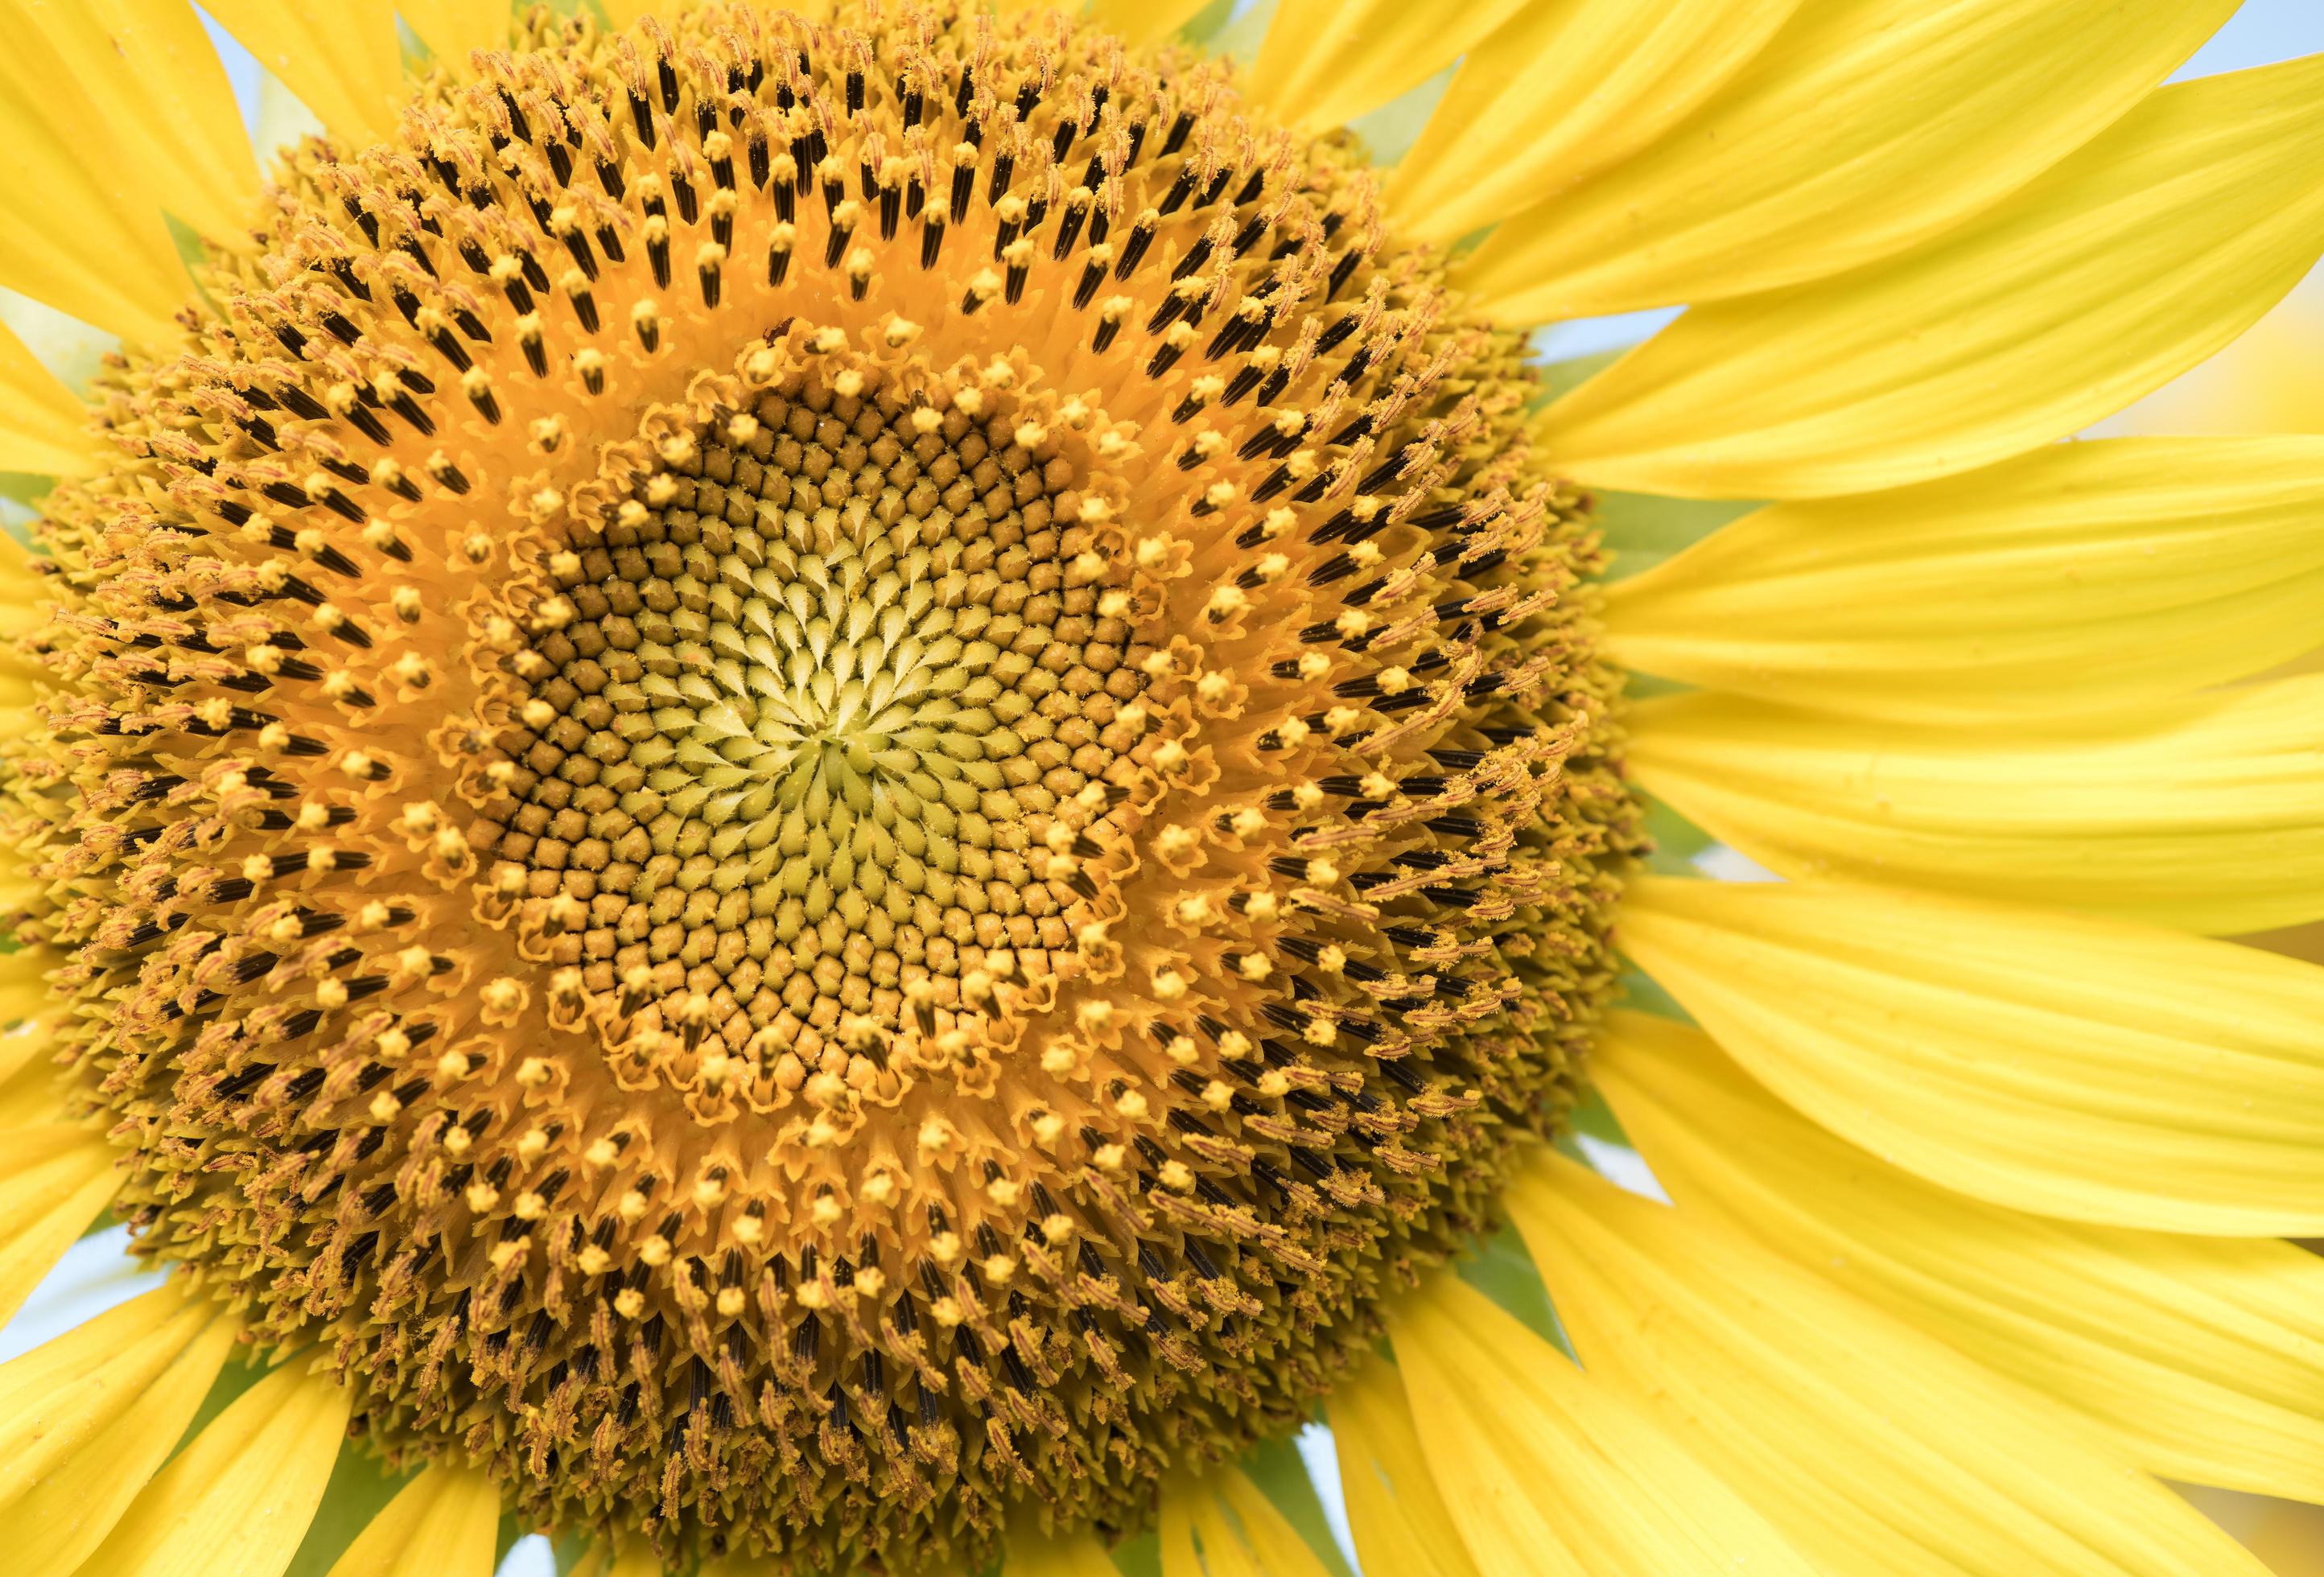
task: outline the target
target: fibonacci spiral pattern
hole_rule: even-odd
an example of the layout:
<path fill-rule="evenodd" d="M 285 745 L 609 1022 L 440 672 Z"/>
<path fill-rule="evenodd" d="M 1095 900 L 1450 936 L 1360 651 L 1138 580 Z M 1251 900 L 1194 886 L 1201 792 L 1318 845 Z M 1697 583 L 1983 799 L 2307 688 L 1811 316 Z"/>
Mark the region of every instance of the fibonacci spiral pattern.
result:
<path fill-rule="evenodd" d="M 41 532 L 56 592 L 43 729 L 10 745 L 11 837 L 35 852 L 30 934 L 68 951 L 75 1077 L 133 1168 L 122 1198 L 145 1250 L 191 1263 L 274 1344 L 318 1349 L 357 1388 L 359 1425 L 388 1454 L 480 1459 L 533 1517 L 642 1532 L 672 1555 L 770 1551 L 809 1571 L 982 1557 L 1007 1517 L 1134 1526 L 1166 1473 L 1286 1428 L 1377 1336 L 1374 1305 L 1485 1223 L 1507 1140 L 1551 1123 L 1610 974 L 1604 932 L 1637 831 L 1613 762 L 1612 673 L 1592 652 L 1586 508 L 1526 446 L 1522 340 L 1464 317 L 1433 255 L 1384 234 L 1359 149 L 1246 121 L 1220 64 L 1138 55 L 1075 21 L 903 5 L 851 28 L 737 5 L 617 34 L 541 15 L 526 47 L 434 78 L 390 147 L 301 149 L 246 249 L 221 254 L 173 352 L 115 368 L 104 398 L 118 466 L 57 494 Z"/>

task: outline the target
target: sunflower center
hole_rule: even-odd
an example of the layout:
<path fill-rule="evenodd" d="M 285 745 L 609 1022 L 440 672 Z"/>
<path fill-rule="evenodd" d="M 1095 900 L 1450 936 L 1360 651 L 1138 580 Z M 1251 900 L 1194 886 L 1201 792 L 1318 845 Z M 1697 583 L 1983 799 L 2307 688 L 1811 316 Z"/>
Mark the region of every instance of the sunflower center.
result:
<path fill-rule="evenodd" d="M 1379 1333 L 1378 1305 L 1484 1225 L 1512 1136 L 1555 1122 L 1612 973 L 1604 935 L 1637 835 L 1590 602 L 1587 510 L 1528 447 L 1523 340 L 1466 317 L 1434 256 L 1386 235 L 1357 150 L 1246 119 L 1219 63 L 1140 53 L 1070 18 L 868 5 L 829 23 L 751 6 L 699 5 L 617 35 L 538 11 L 524 46 L 429 78 L 392 146 L 296 150 L 249 247 L 219 256 L 181 343 L 136 352 L 105 392 L 115 469 L 53 494 L 39 530 L 57 591 L 42 729 L 5 742 L 11 837 L 35 880 L 18 928 L 75 1009 L 62 1076 L 77 1111 L 119 1142 L 139 1250 L 189 1263 L 272 1347 L 328 1352 L 383 1453 L 482 1462 L 530 1518 L 652 1540 L 669 1563 L 739 1551 L 792 1572 L 978 1566 L 1011 1517 L 1122 1530 L 1148 1518 L 1161 1479 L 1292 1428 Z"/>
<path fill-rule="evenodd" d="M 1141 689 L 1120 582 L 1078 518 L 1084 476 L 1048 401 L 1019 399 L 1005 364 L 989 391 L 973 368 L 938 378 L 912 364 L 807 352 L 806 362 L 723 420 L 669 429 L 608 455 L 600 473 L 626 494 L 611 521 L 548 556 L 551 594 L 512 783 L 519 803 L 496 848 L 549 962 L 579 968 L 586 990 L 654 1005 L 632 1028 L 684 1032 L 696 1086 L 706 1041 L 719 1079 L 798 1088 L 816 1070 L 895 1090 L 926 1053 L 910 1045 L 985 1017 L 1001 982 L 1069 978 L 1081 966 L 1074 938 L 1095 919 L 1070 849 L 1102 824 L 1143 724 L 1123 708 Z"/>

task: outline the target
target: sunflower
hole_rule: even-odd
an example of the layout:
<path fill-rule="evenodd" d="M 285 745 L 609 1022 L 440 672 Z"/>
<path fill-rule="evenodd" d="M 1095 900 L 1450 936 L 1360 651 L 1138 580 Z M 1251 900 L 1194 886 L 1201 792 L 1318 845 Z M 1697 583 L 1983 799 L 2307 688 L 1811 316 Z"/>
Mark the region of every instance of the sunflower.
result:
<path fill-rule="evenodd" d="M 5 568 L 5 895 L 14 938 L 0 1053 L 0 1318 L 97 1220 L 118 1220 L 160 1283 L 0 1367 L 0 1517 L 13 1572 L 483 1577 L 507 1526 L 550 1531 L 593 1573 L 1309 1577 L 1346 1567 L 1284 1441 L 1319 1416 L 1366 1577 L 1588 1572 L 2257 1571 L 2161 1479 L 2324 1500 L 2324 1264 L 2284 1240 L 2324 1235 L 2324 969 L 2228 939 L 2324 919 L 2324 678 L 2267 674 L 2317 644 L 2324 575 L 2324 438 L 2064 440 L 2227 346 L 2324 254 L 2324 59 L 2160 88 L 2233 0 L 1283 0 L 1250 18 L 1182 0 L 1097 0 L 1085 14 L 936 0 L 629 0 L 513 12 L 504 0 L 216 0 L 206 7 L 316 119 L 260 176 L 202 21 L 182 0 L 7 1 L 0 285 L 117 338 L 69 388 L 17 337 L 0 342 L 0 462 L 31 505 Z M 1610 366 L 1539 365 L 1537 326 L 1684 302 L 1684 316 Z M 1712 839 L 1784 881 L 1704 880 Z"/>

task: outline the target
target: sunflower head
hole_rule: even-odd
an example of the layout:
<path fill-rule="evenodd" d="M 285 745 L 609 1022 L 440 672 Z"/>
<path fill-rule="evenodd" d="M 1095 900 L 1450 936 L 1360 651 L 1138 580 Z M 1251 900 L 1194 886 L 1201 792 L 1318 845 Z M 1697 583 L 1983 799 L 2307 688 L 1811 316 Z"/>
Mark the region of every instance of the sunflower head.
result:
<path fill-rule="evenodd" d="M 59 956 L 77 1099 L 113 1126 L 142 1250 L 188 1263 L 275 1346 L 322 1343 L 388 1457 L 481 1460 L 532 1517 L 650 1536 L 669 1558 L 761 1551 L 809 1570 L 982 1557 L 1015 1507 L 1064 1526 L 1137 1525 L 1165 1475 L 1288 1429 L 1379 1333 L 1378 1305 L 1482 1226 L 1510 1142 L 1554 1121 L 1609 974 L 1604 934 L 1637 825 L 1612 764 L 1614 673 L 1594 651 L 1586 508 L 1528 444 L 1523 342 L 1465 309 L 1434 250 L 1398 242 L 1350 140 L 1293 134 L 1250 115 L 1214 62 L 1131 50 L 1077 20 L 912 5 L 828 24 L 753 5 L 701 5 L 623 32 L 540 15 L 518 47 L 427 81 L 387 145 L 305 144 L 244 248 L 220 253 L 180 341 L 111 374 L 102 418 L 119 458 L 48 504 L 44 725 L 8 746 L 15 826 L 42 885 L 22 929 Z"/>

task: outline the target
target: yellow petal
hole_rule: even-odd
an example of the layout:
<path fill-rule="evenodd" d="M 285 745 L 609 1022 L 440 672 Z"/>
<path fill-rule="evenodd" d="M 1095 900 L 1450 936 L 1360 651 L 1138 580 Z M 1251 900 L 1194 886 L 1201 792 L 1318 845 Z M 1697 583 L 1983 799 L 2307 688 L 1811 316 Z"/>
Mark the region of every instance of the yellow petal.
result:
<path fill-rule="evenodd" d="M 1157 41 L 1179 30 L 1204 10 L 1210 0 L 1093 0 L 1088 12 L 1093 22 L 1132 43 Z"/>
<path fill-rule="evenodd" d="M 1213 1473 L 1214 1502 L 1231 1514 L 1235 1534 L 1254 1558 L 1262 1577 L 1327 1577 L 1324 1566 L 1280 1510 L 1240 1471 L 1227 1469 Z M 1216 1525 L 1223 1530 L 1225 1518 L 1219 1518 Z M 1206 1534 L 1206 1545 L 1214 1541 Z"/>
<path fill-rule="evenodd" d="M 210 0 L 204 7 L 348 147 L 368 146 L 392 135 L 403 97 L 401 55 L 392 0 Z"/>
<path fill-rule="evenodd" d="M 69 91 L 98 110 L 112 134 L 111 146 L 140 185 L 145 201 L 175 214 L 206 235 L 228 240 L 244 226 L 261 183 L 249 141 L 223 65 L 193 9 L 182 0 L 0 0 L 0 25 L 12 41 L 37 30 L 69 76 L 49 86 L 50 99 Z"/>
<path fill-rule="evenodd" d="M 2000 466 L 1886 493 L 1773 506 L 1721 528 L 1676 557 L 1609 587 L 1607 618 L 1616 653 L 1632 669 L 1815 707 L 1933 722 L 2094 709 L 2195 690 L 2273 667 L 2314 647 L 2324 595 L 2324 436 L 2107 440 L 2050 447 Z"/>
<path fill-rule="evenodd" d="M 1242 91 L 1282 124 L 1313 131 L 1327 129 L 1394 99 L 1478 45 L 1523 8 L 1527 0 L 1280 0 Z"/>
<path fill-rule="evenodd" d="M 1506 1200 L 1593 1382 L 1655 1411 L 1685 1446 L 1826 1571 L 1896 1573 L 2255 1574 L 2261 1570 L 2191 1507 L 2132 1467 L 2074 1415 L 1987 1371 L 1960 1354 L 1733 1233 L 1716 1218 L 1632 1196 L 1545 1148 L 1514 1182 Z"/>
<path fill-rule="evenodd" d="M 125 338 L 148 341 L 172 334 L 171 314 L 191 296 L 190 285 L 133 140 L 111 123 L 101 94 L 83 92 L 68 59 L 44 33 L 29 26 L 9 25 L 0 57 L 0 127 L 7 150 L 8 178 L 0 183 L 0 284 Z"/>
<path fill-rule="evenodd" d="M 1161 1577 L 1260 1577 L 1238 1543 L 1230 1538 L 1215 1552 L 1205 1552 L 1197 1540 L 1193 1507 L 1198 1492 L 1168 1489 L 1162 1498 L 1157 1528 Z"/>
<path fill-rule="evenodd" d="M 471 51 L 505 48 L 509 44 L 512 14 L 512 0 L 395 0 L 395 9 L 412 31 L 439 60 L 465 74 Z"/>
<path fill-rule="evenodd" d="M 10 1026 L 0 1033 L 0 1132 L 67 1121 L 64 1089 L 53 1063 L 59 1010 L 48 995 L 45 981 L 36 974 L 28 977 L 0 973 L 6 984 L 0 991 L 0 1022 Z M 0 1139 L 0 1168 L 5 1168 L 5 1139 Z M 19 954 L 7 962 L 21 964 L 27 955 Z"/>
<path fill-rule="evenodd" d="M 111 1577 L 279 1577 L 297 1551 L 329 1478 L 348 1420 L 353 1392 L 323 1376 L 303 1373 L 303 1362 L 294 1361 L 279 1368 L 237 1397 L 156 1474 L 91 1558 L 86 1571 Z"/>
<path fill-rule="evenodd" d="M 36 1017 L 56 1005 L 44 976 L 58 960 L 52 953 L 25 949 L 8 955 L 0 965 L 0 1025 L 10 1025 Z M 5 600 L 6 594 L 18 589 L 17 580 L 29 556 L 11 539 L 0 533 L 0 600 Z"/>
<path fill-rule="evenodd" d="M 495 1544 L 501 1508 L 498 1492 L 483 1472 L 433 1467 L 411 1480 L 374 1517 L 331 1569 L 329 1577 L 490 1577 L 496 1566 Z"/>
<path fill-rule="evenodd" d="M 1702 691 L 1646 702 L 1633 712 L 1628 763 L 1643 787 L 1712 835 L 1783 875 L 1884 881 L 2018 901 L 2052 903 L 2141 922 L 2218 935 L 2247 933 L 2324 918 L 2324 674 L 2146 704 L 2097 718 L 2011 724 L 1923 725 L 1845 717 Z"/>
<path fill-rule="evenodd" d="M 1420 140 L 1388 175 L 1386 204 L 1401 234 L 1446 243 L 1565 189 L 1654 144 L 1749 63 L 1797 8 L 1801 0 L 1549 0 L 1530 5 L 1467 54 Z"/>
<path fill-rule="evenodd" d="M 71 1572 L 98 1545 L 184 1433 L 234 1346 L 235 1323 L 178 1279 L 97 1316 L 0 1368 L 0 1528 L 4 1528 L 9 1571 Z"/>
<path fill-rule="evenodd" d="M 1010 1537 L 1002 1568 L 1003 1577 L 1121 1577 L 1119 1570 L 1097 1539 L 1086 1533 L 1068 1536 L 1048 1537 L 1021 1534 Z"/>
<path fill-rule="evenodd" d="M 2324 248 L 2324 56 L 2162 88 L 2080 152 L 1967 225 L 1916 250 L 1836 279 L 1698 309 L 1545 412 L 1539 437 L 1564 469 L 1594 485 L 1692 497 L 1784 498 L 1867 492 L 1990 465 L 2078 430 L 2148 392 L 2224 346 L 2283 297 Z"/>
<path fill-rule="evenodd" d="M 1832 0 L 1803 7 L 1710 106 L 1635 160 L 1503 224 L 1461 272 L 1497 315 L 1531 322 L 1721 299 L 1829 277 L 1936 237 L 2053 167 L 2133 106 L 2236 9 L 2237 0 Z"/>
<path fill-rule="evenodd" d="M 1759 1576 L 1811 1570 L 1748 1502 L 1672 1439 L 1641 1407 L 1589 1374 L 1458 1278 L 1446 1274 L 1390 1312 L 1390 1333 L 1419 1444 L 1477 1570 L 1491 1573 L 1628 1574 L 1743 1570 Z"/>
<path fill-rule="evenodd" d="M 1897 890 L 1805 884 L 1748 885 L 1646 877 L 1626 893 L 1618 943 L 1761 1083 L 1812 1119 L 1905 1169 L 1979 1199 L 2069 1219 L 2175 1231 L 2255 1236 L 2324 1235 L 2324 968 L 2238 945 L 2065 914 Z"/>
<path fill-rule="evenodd" d="M 2147 1468 L 2171 1478 L 2310 1500 L 2324 1499 L 2324 1260 L 2278 1240 L 2201 1239 L 2061 1222 L 1992 1206 L 1919 1181 L 1801 1119 L 1749 1080 L 1699 1030 L 1665 1019 L 1616 1013 L 1600 1035 L 1591 1069 L 1629 1136 L 1684 1213 L 1715 1212 L 1771 1249 L 1996 1370 L 2088 1413 Z"/>
<path fill-rule="evenodd" d="M 1375 1355 L 1332 1390 L 1327 1404 L 1351 1533 L 1366 1577 L 1480 1577 L 1427 1465 L 1398 1372 L 1386 1360 Z"/>
<path fill-rule="evenodd" d="M 2324 302 L 2307 291 L 2298 291 L 2227 350 L 2107 424 L 2110 431 L 2171 435 L 2324 432 L 2324 358 L 2318 354 L 2324 342 Z"/>
<path fill-rule="evenodd" d="M 1198 1482 L 1178 1482 L 1167 1487 L 1163 1495 L 1160 1528 L 1164 1577 L 1327 1577 L 1323 1566 L 1289 1523 L 1238 1469 L 1224 1467 L 1213 1471 Z"/>
<path fill-rule="evenodd" d="M 12 329 L 0 325 L 0 470 L 57 475 L 88 475 L 102 466 L 103 454 L 88 430 L 88 410 L 71 391 L 44 367 Z"/>
<path fill-rule="evenodd" d="M 61 1089 L 46 1063 L 45 1054 L 53 1049 L 53 1036 L 45 1023 L 19 1023 L 0 1034 L 0 1130 L 61 1119 L 65 1115 Z M 1 1022 L 12 1022 L 23 1016 L 10 1005 L 0 1008 Z M 22 987 L 11 987 L 6 995 L 15 997 Z M 34 1012 L 46 1003 L 35 1003 Z"/>
<path fill-rule="evenodd" d="M 122 1183 L 111 1148 L 98 1131 L 75 1123 L 60 1122 L 0 1130 L 0 1323 L 11 1318 L 66 1250 L 97 1220 Z"/>

